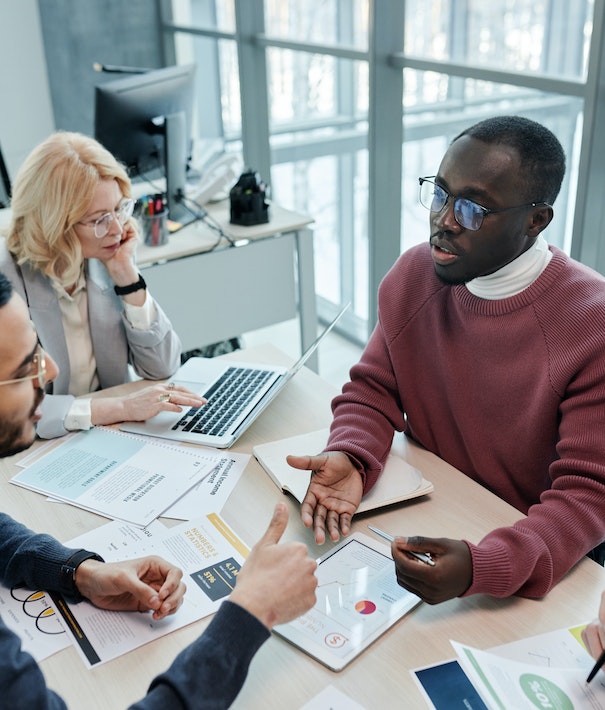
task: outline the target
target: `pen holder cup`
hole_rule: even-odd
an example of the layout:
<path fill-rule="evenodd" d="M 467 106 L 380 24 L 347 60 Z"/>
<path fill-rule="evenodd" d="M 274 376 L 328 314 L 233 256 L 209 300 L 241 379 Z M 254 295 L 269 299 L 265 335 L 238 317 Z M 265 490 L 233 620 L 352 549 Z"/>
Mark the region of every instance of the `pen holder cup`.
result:
<path fill-rule="evenodd" d="M 142 227 L 143 229 L 144 244 L 151 246 L 160 246 L 166 244 L 168 240 L 169 233 L 167 221 L 168 217 L 168 210 L 163 211 L 153 215 L 146 214 L 141 216 Z"/>

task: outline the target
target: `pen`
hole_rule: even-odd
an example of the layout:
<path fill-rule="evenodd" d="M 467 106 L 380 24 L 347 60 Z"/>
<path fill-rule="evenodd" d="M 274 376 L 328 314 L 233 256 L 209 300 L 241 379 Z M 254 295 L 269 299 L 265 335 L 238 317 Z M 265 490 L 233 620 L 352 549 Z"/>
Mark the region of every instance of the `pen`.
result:
<path fill-rule="evenodd" d="M 407 551 L 421 561 L 431 566 L 435 566 L 435 562 L 430 555 L 430 553 L 423 553 L 412 551 Z M 368 524 L 368 528 L 378 535 L 391 542 L 394 540 L 394 536 L 393 536 L 378 528 Z"/>
<path fill-rule="evenodd" d="M 603 650 L 599 656 L 595 664 L 589 674 L 585 682 L 588 683 L 594 678 L 598 671 L 605 663 L 605 650 Z"/>

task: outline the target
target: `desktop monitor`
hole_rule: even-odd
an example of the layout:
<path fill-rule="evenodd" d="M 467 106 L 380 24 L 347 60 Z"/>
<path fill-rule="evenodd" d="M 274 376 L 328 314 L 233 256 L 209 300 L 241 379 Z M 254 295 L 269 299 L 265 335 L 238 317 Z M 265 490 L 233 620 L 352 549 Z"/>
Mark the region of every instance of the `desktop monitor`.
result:
<path fill-rule="evenodd" d="M 95 137 L 102 144 L 120 161 L 125 164 L 130 176 L 151 177 L 158 169 L 166 179 L 166 193 L 170 220 L 183 224 L 193 221 L 195 214 L 184 205 L 187 163 L 191 152 L 195 65 L 189 64 L 157 69 L 97 85 L 95 93 Z"/>

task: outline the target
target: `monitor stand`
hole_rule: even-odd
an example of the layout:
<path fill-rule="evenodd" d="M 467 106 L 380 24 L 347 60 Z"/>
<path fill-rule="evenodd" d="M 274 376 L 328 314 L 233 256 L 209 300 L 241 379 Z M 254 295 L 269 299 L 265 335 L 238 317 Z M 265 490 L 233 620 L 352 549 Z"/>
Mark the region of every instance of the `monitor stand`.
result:
<path fill-rule="evenodd" d="M 166 191 L 168 210 L 168 218 L 173 224 L 170 231 L 176 230 L 199 219 L 198 213 L 195 204 L 188 205 L 185 201 L 186 189 L 187 146 L 188 142 L 186 131 L 186 121 L 184 112 L 178 112 L 164 117 Z"/>

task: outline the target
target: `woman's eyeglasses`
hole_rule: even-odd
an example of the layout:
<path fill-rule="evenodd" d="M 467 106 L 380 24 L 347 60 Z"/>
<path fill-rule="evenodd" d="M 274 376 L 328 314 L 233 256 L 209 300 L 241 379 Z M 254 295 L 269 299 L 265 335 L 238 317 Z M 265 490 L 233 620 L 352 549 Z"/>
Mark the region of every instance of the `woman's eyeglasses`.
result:
<path fill-rule="evenodd" d="M 131 198 L 124 198 L 113 212 L 106 212 L 93 222 L 79 222 L 80 225 L 93 228 L 95 237 L 100 239 L 106 236 L 109 230 L 110 226 L 114 219 L 122 226 L 132 215 L 134 210 L 135 200 Z"/>

